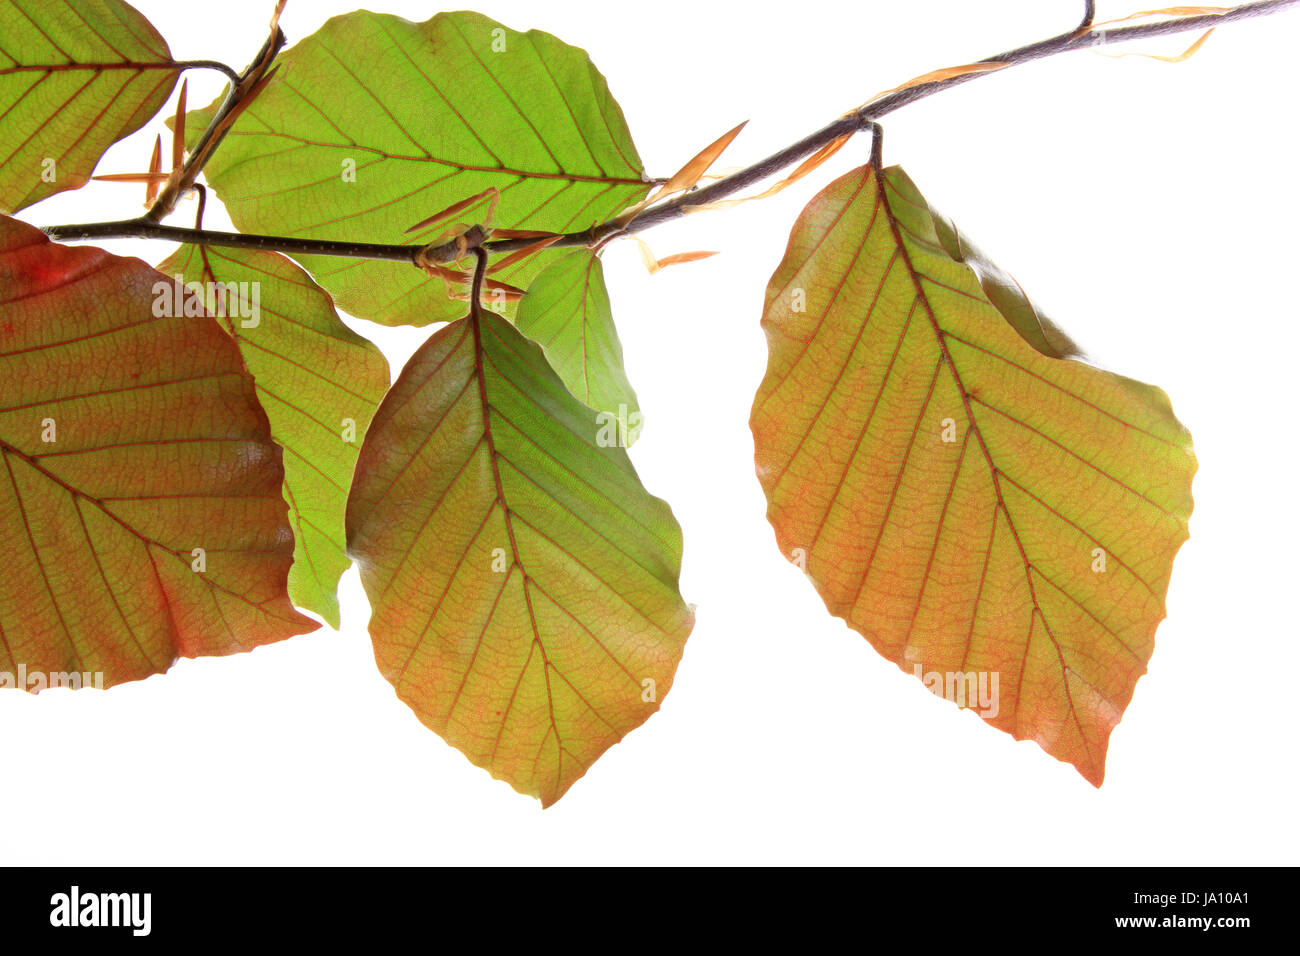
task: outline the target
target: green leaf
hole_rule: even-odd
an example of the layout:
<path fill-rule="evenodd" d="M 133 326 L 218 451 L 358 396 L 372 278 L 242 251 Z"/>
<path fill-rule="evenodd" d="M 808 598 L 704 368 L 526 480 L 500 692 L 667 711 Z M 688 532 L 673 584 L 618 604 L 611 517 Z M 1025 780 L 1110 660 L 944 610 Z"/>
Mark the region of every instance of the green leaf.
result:
<path fill-rule="evenodd" d="M 846 174 L 813 199 L 795 225 L 786 256 L 769 283 L 764 320 L 771 358 L 751 414 L 757 466 L 779 547 L 802 565 L 828 607 L 901 668 L 1017 739 L 1029 739 L 1100 786 L 1109 739 L 1150 659 L 1176 552 L 1187 537 L 1195 462 L 1189 437 L 1162 390 L 1085 364 L 1064 334 L 1044 318 L 1014 282 L 978 255 L 950 223 L 931 209 L 902 170 L 867 167 Z"/>
<path fill-rule="evenodd" d="M 185 245 L 157 268 L 167 277 L 182 276 L 182 284 L 200 282 L 209 313 L 216 315 L 234 338 L 255 381 L 257 394 L 270 420 L 272 437 L 286 451 L 284 492 L 295 537 L 294 564 L 288 579 L 293 602 L 319 614 L 334 627 L 339 625 L 337 582 L 350 563 L 344 549 L 344 512 L 360 442 L 390 383 L 387 361 L 377 347 L 342 324 L 329 297 L 297 266 L 277 253 Z"/>
<path fill-rule="evenodd" d="M 114 143 L 138 129 L 156 114 L 172 91 L 180 71 L 161 36 L 143 16 L 122 0 L 52 0 L 20 4 L 15 0 L 0 0 L 0 211 L 13 212 L 62 190 L 75 189 L 86 183 L 103 153 Z"/>
<path fill-rule="evenodd" d="M 667 693 L 694 617 L 678 593 L 681 532 L 667 505 L 644 490 L 623 448 L 607 444 L 591 410 L 575 400 L 545 362 L 542 351 L 501 318 L 487 313 L 443 327 L 417 352 L 380 408 L 364 443 L 348 508 L 348 542 L 373 608 L 371 631 L 379 668 L 421 720 L 493 775 L 550 805 L 610 746 L 647 719 Z"/>
<path fill-rule="evenodd" d="M 1081 351 L 1065 332 L 1058 327 L 1031 302 L 1018 282 L 994 263 L 965 235 L 961 234 L 953 222 L 930 207 L 910 179 L 901 170 L 891 169 L 887 174 L 888 180 L 902 202 L 911 206 L 921 215 L 912 222 L 912 229 L 932 246 L 938 246 L 948 257 L 969 267 L 976 277 L 985 296 L 1015 331 L 1030 345 L 1044 355 L 1054 358 L 1082 358 Z"/>
<path fill-rule="evenodd" d="M 614 323 L 600 258 L 588 249 L 563 254 L 534 280 L 519 306 L 516 322 L 518 329 L 543 347 L 547 360 L 573 394 L 591 408 L 617 416 L 639 416 L 636 396 L 623 368 L 623 354 Z"/>
<path fill-rule="evenodd" d="M 0 216 L 0 555 L 0 674 L 102 673 L 105 686 L 165 671 L 177 657 L 231 654 L 311 630 L 318 625 L 294 611 L 285 591 L 294 543 L 283 500 L 281 456 L 236 347 L 214 320 L 160 308 L 163 277 L 138 260 L 114 257 L 97 248 L 57 246 L 32 226 Z"/>
<path fill-rule="evenodd" d="M 320 30 L 281 55 L 279 72 L 237 122 L 205 172 L 240 230 L 329 239 L 427 243 L 439 237 L 434 229 L 408 236 L 404 230 L 435 213 L 492 186 L 501 191 L 493 226 L 575 232 L 607 219 L 647 193 L 642 166 L 620 110 L 585 53 L 541 32 L 518 33 L 476 13 L 441 13 L 419 25 L 393 16 L 362 11 L 330 19 Z M 403 264 L 298 257 L 347 313 L 388 324 L 422 325 L 463 316 L 464 305 L 450 300 L 442 284 Z M 544 252 L 495 277 L 523 288 L 557 253 Z M 201 130 L 211 109 L 190 118 L 186 128 Z"/>

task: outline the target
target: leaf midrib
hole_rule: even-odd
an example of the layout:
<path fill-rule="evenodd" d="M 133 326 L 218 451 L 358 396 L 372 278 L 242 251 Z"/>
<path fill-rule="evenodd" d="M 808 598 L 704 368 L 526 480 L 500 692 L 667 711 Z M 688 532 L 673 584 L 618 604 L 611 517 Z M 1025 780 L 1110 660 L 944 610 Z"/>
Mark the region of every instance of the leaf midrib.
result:
<path fill-rule="evenodd" d="M 403 162 L 430 163 L 454 168 L 462 171 L 515 176 L 527 179 L 549 179 L 562 181 L 647 187 L 652 184 L 641 178 L 618 177 L 559 172 L 541 172 L 518 169 L 506 166 L 484 166 L 458 162 L 429 155 L 421 156 L 390 152 L 382 149 L 349 142 L 345 143 L 331 143 L 285 133 L 266 130 L 234 130 L 229 131 L 228 137 L 253 137 L 262 136 L 287 140 L 306 146 L 365 152 L 380 156 L 385 159 Z"/>
<path fill-rule="evenodd" d="M 1023 682 L 1033 635 L 1033 614 L 1037 614 L 1043 625 L 1044 631 L 1056 652 L 1062 672 L 1062 689 L 1082 745 L 1095 774 L 1099 766 L 1081 722 L 1069 685 L 1069 674 L 1074 674 L 1087 683 L 1094 686 L 1069 666 L 1039 600 L 1033 579 L 1034 564 L 1029 560 L 1023 541 L 1007 506 L 1000 482 L 1001 475 L 976 419 L 968 392 L 947 345 L 945 332 L 938 320 L 901 233 L 889 195 L 889 187 L 880 168 L 874 165 L 870 173 L 876 181 L 891 232 L 901 255 L 914 289 L 916 300 L 922 304 L 940 350 L 941 364 L 946 366 L 962 401 L 970 431 L 974 433 L 988 468 L 996 500 L 996 508 L 1002 511 L 1024 566 L 1024 577 L 1033 608 L 1014 699 L 1017 715 L 1020 709 Z"/>
<path fill-rule="evenodd" d="M 511 511 L 506 501 L 491 425 L 491 405 L 488 397 L 483 364 L 482 320 L 476 302 L 467 320 L 471 326 L 475 351 L 473 372 L 477 381 L 483 427 L 483 433 L 496 492 L 496 504 L 501 507 L 513 558 L 513 567 L 518 567 L 522 580 L 522 587 L 533 636 L 529 654 L 512 691 L 510 699 L 502 713 L 502 719 L 489 761 L 494 764 L 512 706 L 532 659 L 533 650 L 541 651 L 543 672 L 546 689 L 550 732 L 555 734 L 557 746 L 557 780 L 563 777 L 562 754 L 565 750 L 556 719 L 550 673 L 552 666 L 542 642 L 529 587 L 530 577 L 521 559 L 513 525 Z M 547 737 L 544 737 L 538 755 L 545 747 Z M 502 594 L 504 594 L 506 581 L 502 581 Z"/>

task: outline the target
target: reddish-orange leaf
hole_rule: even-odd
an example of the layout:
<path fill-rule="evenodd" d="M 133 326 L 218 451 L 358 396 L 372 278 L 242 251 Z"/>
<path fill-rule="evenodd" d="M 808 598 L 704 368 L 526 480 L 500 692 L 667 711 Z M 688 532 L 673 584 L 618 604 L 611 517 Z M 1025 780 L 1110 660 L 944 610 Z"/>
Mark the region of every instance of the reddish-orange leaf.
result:
<path fill-rule="evenodd" d="M 0 672 L 31 675 L 101 674 L 105 686 L 165 671 L 179 657 L 231 654 L 311 630 L 317 625 L 294 610 L 285 591 L 294 547 L 283 498 L 281 454 L 234 342 L 215 322 L 185 305 L 194 301 L 139 260 L 118 258 L 93 247 L 56 246 L 32 226 L 0 216 L 0 552 L 6 560 L 0 579 Z"/>
<path fill-rule="evenodd" d="M 1195 463 L 1189 436 L 1159 389 L 1086 365 L 1069 339 L 1039 313 L 1017 285 L 932 211 L 902 170 L 864 167 L 837 180 L 810 203 L 794 228 L 787 253 L 768 287 L 764 321 L 771 358 L 752 413 L 757 468 L 782 552 L 803 567 L 831 611 L 866 636 L 877 650 L 932 689 L 975 709 L 992 725 L 1073 764 L 1091 783 L 1101 784 L 1108 740 L 1151 656 L 1175 553 L 1186 538 Z"/>
<path fill-rule="evenodd" d="M 627 423 L 595 412 L 573 397 L 547 363 L 540 348 L 491 311 L 446 325 L 416 352 L 376 414 L 362 448 L 347 512 L 349 553 L 357 563 L 373 609 L 370 629 L 379 668 L 421 720 L 494 775 L 548 805 L 560 798 L 603 752 L 651 716 L 667 693 L 694 617 L 677 592 L 682 537 L 668 506 L 644 490 L 623 447 Z"/>
<path fill-rule="evenodd" d="M 202 283 L 209 310 L 235 341 L 256 384 L 257 395 L 270 420 L 273 439 L 284 449 L 285 497 L 295 538 L 294 563 L 289 576 L 289 593 L 295 605 L 318 614 L 336 629 L 340 624 L 337 583 L 349 564 L 344 554 L 343 513 L 362 435 L 391 382 L 387 361 L 377 347 L 348 328 L 337 315 L 330 297 L 288 258 L 271 251 L 183 245 L 156 269 L 168 277 L 179 275 L 185 283 Z"/>

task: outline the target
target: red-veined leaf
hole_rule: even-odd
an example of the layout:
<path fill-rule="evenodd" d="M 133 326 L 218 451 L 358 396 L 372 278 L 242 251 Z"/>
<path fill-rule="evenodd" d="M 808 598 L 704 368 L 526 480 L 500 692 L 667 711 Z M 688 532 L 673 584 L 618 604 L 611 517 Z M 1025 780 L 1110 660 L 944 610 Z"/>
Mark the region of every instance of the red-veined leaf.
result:
<path fill-rule="evenodd" d="M 106 686 L 166 670 L 176 658 L 236 653 L 317 627 L 293 609 L 285 591 L 294 546 L 283 498 L 281 457 L 235 344 L 210 317 L 167 314 L 158 295 L 164 277 L 137 260 L 114 257 L 96 248 L 56 246 L 34 227 L 0 216 L 0 552 L 5 562 L 0 579 L 0 668 L 36 673 L 101 672 Z"/>
<path fill-rule="evenodd" d="M 378 348 L 342 323 L 329 297 L 297 265 L 278 253 L 185 245 L 157 268 L 165 277 L 182 276 L 182 284 L 201 283 L 209 313 L 215 315 L 234 338 L 255 381 L 257 394 L 270 420 L 272 437 L 286 451 L 284 491 L 295 539 L 294 564 L 289 576 L 289 593 L 295 603 L 321 615 L 332 626 L 339 627 L 338 580 L 349 565 L 344 546 L 344 511 L 359 448 L 369 422 L 390 384 L 388 364 Z"/>
<path fill-rule="evenodd" d="M 645 492 L 612 426 L 574 398 L 546 363 L 540 348 L 491 311 L 440 329 L 412 358 L 377 413 L 362 449 L 348 509 L 348 543 L 373 607 L 371 631 L 379 668 L 421 720 L 493 775 L 550 806 L 604 751 L 654 713 L 670 686 L 694 617 L 678 593 L 681 533 L 667 505 Z"/>
<path fill-rule="evenodd" d="M 794 228 L 787 253 L 769 285 L 764 319 L 771 359 L 752 411 L 757 467 L 781 550 L 802 564 L 827 605 L 902 669 L 959 694 L 995 727 L 1039 744 L 1099 786 L 1109 737 L 1151 655 L 1175 553 L 1186 538 L 1195 465 L 1190 439 L 1161 390 L 1084 364 L 1068 339 L 1043 318 L 1009 277 L 993 268 L 930 208 L 901 170 L 864 167 L 836 181 L 810 203 Z M 987 703 L 966 698 L 977 686 L 994 698 Z"/>
<path fill-rule="evenodd" d="M 142 15 L 122 0 L 46 0 L 34 4 L 0 0 L 0 212 L 13 212 L 61 190 L 78 188 L 86 183 L 102 154 L 115 142 L 143 126 L 160 109 L 172 90 L 181 68 L 172 59 L 165 41 Z"/>

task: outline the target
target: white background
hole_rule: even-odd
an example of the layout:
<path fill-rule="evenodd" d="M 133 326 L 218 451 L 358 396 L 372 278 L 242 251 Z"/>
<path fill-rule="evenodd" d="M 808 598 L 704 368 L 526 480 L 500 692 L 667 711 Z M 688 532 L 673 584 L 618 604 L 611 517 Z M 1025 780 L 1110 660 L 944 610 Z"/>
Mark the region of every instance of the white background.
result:
<path fill-rule="evenodd" d="M 1111 742 L 1106 784 L 1097 791 L 1070 768 L 933 696 L 826 612 L 811 587 L 777 552 L 754 471 L 747 415 L 766 362 L 760 304 L 797 212 L 829 180 L 866 160 L 868 138 L 853 141 L 825 168 L 777 198 L 656 228 L 644 236 L 658 254 L 717 248 L 722 256 L 647 276 L 632 242 L 610 247 L 605 262 L 628 366 L 648 422 L 632 454 L 648 489 L 671 502 L 686 534 L 682 593 L 699 606 L 697 626 L 663 710 L 606 755 L 549 811 L 489 777 L 419 723 L 375 670 L 366 630 L 368 607 L 354 571 L 343 579 L 344 625 L 231 658 L 181 662 L 167 674 L 105 692 L 0 693 L 0 860 L 10 863 L 654 863 L 1155 864 L 1296 862 L 1296 627 L 1297 261 L 1300 239 L 1294 116 L 1300 11 L 1220 28 L 1195 58 L 1178 65 L 1082 52 L 980 78 L 888 117 L 885 161 L 903 164 L 919 186 L 1106 367 L 1164 386 L 1194 436 L 1199 463 L 1190 541 L 1179 555 L 1154 658 Z M 978 58 L 1073 27 L 1083 4 L 1040 0 L 634 4 L 484 0 L 477 9 L 519 30 L 537 26 L 589 51 L 623 108 L 649 172 L 663 176 L 740 119 L 753 120 L 721 165 L 751 163 L 910 76 Z M 138 2 L 181 58 L 219 58 L 241 69 L 263 40 L 272 2 Z M 139 209 L 141 187 L 104 184 L 23 211 L 37 225 L 122 217 Z M 292 44 L 355 3 L 291 1 L 282 22 Z M 142 170 L 161 120 L 109 152 L 99 172 Z M 400 365 L 428 332 L 358 325 Z M 172 251 L 168 243 L 122 240 L 105 246 L 156 263 Z M 222 86 L 217 73 L 191 72 L 190 104 L 206 104 Z M 375 0 L 375 6 L 423 21 L 432 4 Z M 1194 38 L 1186 35 L 1125 48 L 1176 54 Z M 1141 8 L 1102 0 L 1099 18 Z M 227 227 L 220 205 L 209 204 L 208 227 Z"/>

